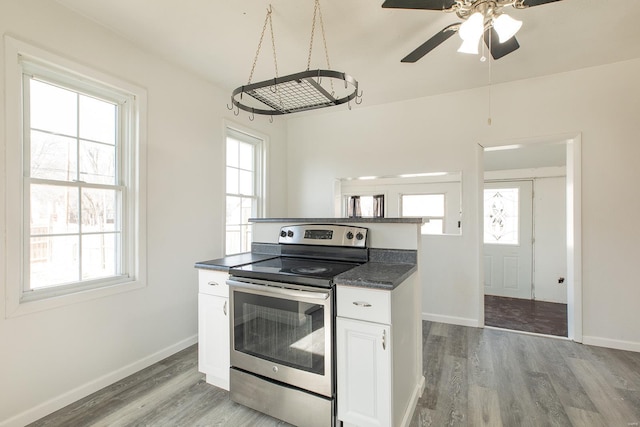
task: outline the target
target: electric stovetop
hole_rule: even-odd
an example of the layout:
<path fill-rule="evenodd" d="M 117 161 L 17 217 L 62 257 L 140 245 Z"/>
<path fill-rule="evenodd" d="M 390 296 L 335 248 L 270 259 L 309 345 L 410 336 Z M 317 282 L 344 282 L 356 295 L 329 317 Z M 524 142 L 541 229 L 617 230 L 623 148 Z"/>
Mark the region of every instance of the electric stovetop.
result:
<path fill-rule="evenodd" d="M 331 287 L 333 277 L 360 265 L 362 263 L 355 262 L 328 260 L 288 257 L 279 257 L 229 269 L 229 273 L 233 276 L 294 283 L 301 284 L 324 287 Z"/>

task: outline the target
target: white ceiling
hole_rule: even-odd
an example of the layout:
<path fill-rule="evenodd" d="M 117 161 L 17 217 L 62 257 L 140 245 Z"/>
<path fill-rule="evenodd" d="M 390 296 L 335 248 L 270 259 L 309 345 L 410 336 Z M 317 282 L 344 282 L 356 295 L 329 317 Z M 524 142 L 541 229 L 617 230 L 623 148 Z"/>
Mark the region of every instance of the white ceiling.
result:
<path fill-rule="evenodd" d="M 517 36 L 521 48 L 498 61 L 479 62 L 478 56 L 456 53 L 460 40 L 456 35 L 414 64 L 401 63 L 400 59 L 447 25 L 459 21 L 455 15 L 442 12 L 418 10 L 383 9 L 381 0 L 322 0 L 321 4 L 331 68 L 349 74 L 357 79 L 364 94 L 362 106 L 367 106 L 545 75 L 640 57 L 640 0 L 565 0 L 523 10 L 511 10 L 510 15 L 525 22 Z M 228 91 L 247 83 L 269 3 L 273 9 L 273 22 L 279 77 L 306 70 L 314 2 L 307 0 L 56 0 L 62 4 L 100 23 L 145 49 L 191 70 Z M 267 30 L 252 83 L 275 77 L 270 36 Z M 327 68 L 320 30 L 317 25 L 310 69 Z"/>

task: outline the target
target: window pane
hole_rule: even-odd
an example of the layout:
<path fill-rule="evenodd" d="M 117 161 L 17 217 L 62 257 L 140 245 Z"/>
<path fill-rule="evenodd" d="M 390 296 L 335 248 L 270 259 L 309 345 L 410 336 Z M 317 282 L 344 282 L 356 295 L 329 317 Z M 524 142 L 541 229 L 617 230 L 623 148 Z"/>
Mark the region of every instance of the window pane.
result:
<path fill-rule="evenodd" d="M 373 196 L 361 196 L 360 198 L 360 202 L 361 216 L 364 217 L 374 217 Z"/>
<path fill-rule="evenodd" d="M 30 152 L 30 176 L 36 178 L 66 181 L 77 180 L 77 148 L 75 139 L 37 131 L 31 131 Z"/>
<path fill-rule="evenodd" d="M 250 252 L 251 248 L 252 232 L 252 226 L 250 225 L 245 225 L 247 224 L 241 226 L 241 246 L 239 251 L 242 252 Z"/>
<path fill-rule="evenodd" d="M 227 147 L 226 158 L 227 156 L 226 162 L 227 166 L 239 167 L 239 141 L 231 138 L 227 138 Z"/>
<path fill-rule="evenodd" d="M 80 132 L 80 138 L 103 142 L 110 144 L 115 144 L 116 132 L 116 114 L 117 110 L 114 104 L 83 95 L 80 95 L 79 99 L 80 111 L 80 124 L 79 128 Z"/>
<path fill-rule="evenodd" d="M 239 225 L 227 225 L 226 230 L 226 246 L 225 244 L 227 254 L 233 254 L 241 252 L 241 234 Z"/>
<path fill-rule="evenodd" d="M 116 182 L 115 167 L 116 149 L 114 145 L 108 145 L 80 140 L 80 180 L 90 183 L 95 183 L 113 185 L 117 184 Z"/>
<path fill-rule="evenodd" d="M 102 189 L 82 188 L 82 233 L 88 233 L 110 231 L 120 231 L 115 228 L 116 222 L 118 193 L 116 190 Z"/>
<path fill-rule="evenodd" d="M 240 164 L 240 168 L 247 170 L 254 170 L 254 145 L 247 143 L 239 143 Z"/>
<path fill-rule="evenodd" d="M 30 124 L 31 128 L 43 130 L 50 132 L 71 136 L 77 136 L 77 95 L 75 92 L 68 90 L 49 84 L 31 79 L 30 83 Z"/>
<path fill-rule="evenodd" d="M 78 233 L 78 188 L 59 186 L 32 184 L 30 188 L 30 219 L 31 235 L 36 234 L 53 234 Z"/>
<path fill-rule="evenodd" d="M 238 194 L 239 192 L 239 184 L 238 169 L 227 167 L 226 170 L 226 189 L 227 193 Z"/>
<path fill-rule="evenodd" d="M 79 280 L 79 260 L 78 255 L 79 243 L 78 236 L 57 236 L 55 237 L 34 237 L 30 239 L 31 247 L 31 253 L 38 254 L 38 257 L 30 260 L 30 288 L 35 289 L 50 286 L 74 282 Z"/>
<path fill-rule="evenodd" d="M 231 224 L 236 225 L 241 223 L 241 208 L 242 198 L 233 196 L 227 196 L 226 201 L 226 224 L 231 225 Z"/>
<path fill-rule="evenodd" d="M 517 245 L 519 242 L 519 188 L 505 188 L 501 189 L 484 189 L 484 243 L 491 244 L 496 244 Z"/>
<path fill-rule="evenodd" d="M 431 216 L 438 217 L 444 217 L 445 201 L 444 194 L 426 194 L 422 195 L 402 195 L 402 216 L 417 217 L 427 217 Z"/>
<path fill-rule="evenodd" d="M 429 219 L 429 221 L 423 224 L 421 230 L 421 234 L 443 234 L 444 230 L 444 223 L 442 219 Z"/>
<path fill-rule="evenodd" d="M 250 198 L 242 198 L 241 219 L 241 224 L 248 224 L 248 220 L 253 217 L 255 217 L 255 207 L 254 200 Z"/>
<path fill-rule="evenodd" d="M 82 236 L 82 280 L 89 280 L 117 275 L 116 267 L 117 263 L 116 244 L 117 234 L 98 234 L 96 235 L 86 235 Z"/>
<path fill-rule="evenodd" d="M 253 173 L 241 170 L 239 172 L 240 181 L 239 186 L 240 194 L 247 195 L 254 195 L 253 182 Z"/>

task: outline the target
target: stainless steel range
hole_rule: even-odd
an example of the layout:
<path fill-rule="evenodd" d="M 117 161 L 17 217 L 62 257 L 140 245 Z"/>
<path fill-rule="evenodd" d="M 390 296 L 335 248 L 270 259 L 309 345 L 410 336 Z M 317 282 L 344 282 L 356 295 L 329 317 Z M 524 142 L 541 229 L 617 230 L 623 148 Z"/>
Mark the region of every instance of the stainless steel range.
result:
<path fill-rule="evenodd" d="M 232 400 L 296 425 L 311 426 L 335 426 L 336 375 L 335 370 L 335 300 L 334 277 L 367 261 L 367 228 L 339 225 L 324 225 L 294 225 L 281 228 L 278 240 L 282 256 L 231 269 L 230 273 L 231 343 L 230 395 Z"/>

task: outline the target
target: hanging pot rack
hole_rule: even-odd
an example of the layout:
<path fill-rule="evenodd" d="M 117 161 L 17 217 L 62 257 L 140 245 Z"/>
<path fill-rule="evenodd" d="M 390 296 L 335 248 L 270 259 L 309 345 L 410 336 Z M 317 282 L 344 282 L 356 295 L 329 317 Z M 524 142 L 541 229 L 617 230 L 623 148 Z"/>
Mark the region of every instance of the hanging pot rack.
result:
<path fill-rule="evenodd" d="M 362 103 L 362 92 L 358 92 L 358 81 L 348 74 L 330 69 L 328 52 L 319 0 L 315 0 L 314 12 L 311 33 L 311 37 L 306 71 L 279 77 L 278 72 L 274 35 L 271 17 L 272 9 L 270 4 L 267 12 L 256 54 L 253 63 L 248 83 L 235 89 L 231 96 L 231 105 L 227 105 L 228 110 L 235 110 L 233 115 L 238 115 L 240 109 L 251 113 L 250 120 L 254 119 L 254 114 L 269 115 L 271 122 L 274 115 L 281 115 L 333 106 L 346 103 L 351 110 L 351 99 L 357 104 Z M 268 23 L 270 27 L 275 71 L 276 76 L 272 79 L 255 83 L 251 82 L 266 29 Z M 316 16 L 319 16 L 324 44 L 327 69 L 310 70 L 311 57 L 316 20 Z"/>

